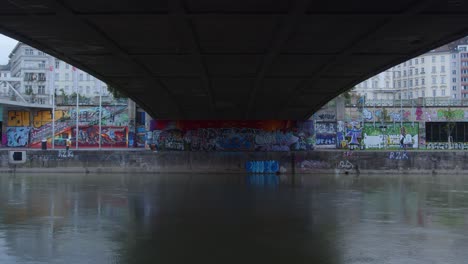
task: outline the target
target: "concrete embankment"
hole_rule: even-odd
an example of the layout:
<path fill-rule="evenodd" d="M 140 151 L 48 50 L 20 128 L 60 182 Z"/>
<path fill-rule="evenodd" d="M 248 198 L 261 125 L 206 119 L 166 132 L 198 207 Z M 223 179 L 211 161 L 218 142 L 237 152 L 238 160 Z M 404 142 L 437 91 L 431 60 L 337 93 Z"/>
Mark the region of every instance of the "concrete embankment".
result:
<path fill-rule="evenodd" d="M 1 172 L 46 172 L 121 173 L 141 172 L 152 173 L 246 173 L 246 170 L 258 172 L 302 173 L 306 174 L 319 173 L 362 173 L 393 173 L 404 174 L 409 173 L 430 174 L 459 174 L 468 173 L 468 152 L 460 151 L 327 151 L 293 152 L 162 152 L 115 150 L 74 150 L 67 153 L 62 150 L 26 150 L 25 162 L 21 164 L 12 164 L 9 157 L 9 152 L 14 150 L 0 150 Z"/>

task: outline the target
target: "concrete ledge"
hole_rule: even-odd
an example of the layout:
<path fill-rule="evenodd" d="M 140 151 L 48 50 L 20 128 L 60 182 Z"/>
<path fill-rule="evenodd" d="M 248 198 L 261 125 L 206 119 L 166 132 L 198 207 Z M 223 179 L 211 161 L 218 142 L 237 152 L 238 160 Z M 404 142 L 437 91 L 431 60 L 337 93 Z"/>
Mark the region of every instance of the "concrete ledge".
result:
<path fill-rule="evenodd" d="M 0 150 L 0 173 L 8 173 L 12 172 L 31 173 L 49 172 L 58 173 L 200 173 L 246 173 L 245 163 L 249 161 L 278 161 L 281 173 L 312 174 L 322 174 L 326 173 L 337 174 L 414 174 L 468 174 L 468 152 L 460 151 L 340 151 L 319 150 L 306 152 L 163 152 L 112 150 L 78 150 L 67 153 L 57 150 L 27 150 L 25 163 L 16 165 L 10 164 L 8 158 L 8 150 Z"/>

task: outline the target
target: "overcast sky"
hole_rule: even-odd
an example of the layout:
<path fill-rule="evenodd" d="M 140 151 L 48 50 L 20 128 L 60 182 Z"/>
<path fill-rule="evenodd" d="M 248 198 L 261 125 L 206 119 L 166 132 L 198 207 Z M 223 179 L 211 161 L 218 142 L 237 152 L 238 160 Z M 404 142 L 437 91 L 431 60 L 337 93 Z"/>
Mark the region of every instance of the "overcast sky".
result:
<path fill-rule="evenodd" d="M 8 57 L 11 52 L 15 46 L 18 42 L 18 41 L 5 36 L 1 34 L 0 35 L 0 64 L 7 64 L 8 62 Z"/>

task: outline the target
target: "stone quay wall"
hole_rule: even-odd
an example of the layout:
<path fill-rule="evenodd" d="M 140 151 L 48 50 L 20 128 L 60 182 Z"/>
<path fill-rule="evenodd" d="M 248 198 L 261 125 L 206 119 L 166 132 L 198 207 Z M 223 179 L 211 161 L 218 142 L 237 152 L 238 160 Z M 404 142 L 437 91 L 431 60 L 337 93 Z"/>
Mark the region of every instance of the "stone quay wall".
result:
<path fill-rule="evenodd" d="M 257 173 L 312 174 L 316 173 L 351 174 L 368 174 L 379 173 L 406 174 L 410 173 L 423 174 L 461 174 L 468 173 L 468 152 L 462 151 L 336 151 L 328 150 L 300 152 L 181 152 L 174 151 L 164 152 L 116 150 L 72 150 L 68 152 L 61 150 L 26 150 L 25 162 L 21 164 L 12 164 L 8 152 L 17 150 L 0 150 L 0 172 L 58 172 L 109 173 L 130 173 L 134 172 L 143 173 Z"/>

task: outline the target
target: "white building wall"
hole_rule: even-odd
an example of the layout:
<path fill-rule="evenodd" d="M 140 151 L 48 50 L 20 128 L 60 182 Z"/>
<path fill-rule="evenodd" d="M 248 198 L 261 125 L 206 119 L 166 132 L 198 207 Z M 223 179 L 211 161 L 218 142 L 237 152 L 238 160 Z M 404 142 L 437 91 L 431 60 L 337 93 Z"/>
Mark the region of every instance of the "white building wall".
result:
<path fill-rule="evenodd" d="M 458 80 L 458 72 L 452 73 L 455 61 L 459 60 L 456 51 L 435 51 L 424 54 L 393 67 L 359 84 L 355 88 L 355 92 L 360 95 L 366 95 L 366 99 L 383 100 L 415 99 L 418 98 L 460 98 L 460 89 L 456 80 Z M 378 83 L 377 87 L 374 83 Z"/>

